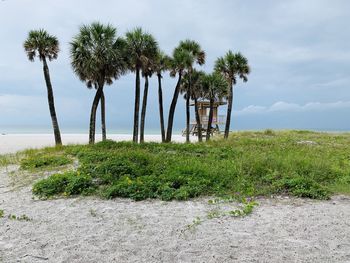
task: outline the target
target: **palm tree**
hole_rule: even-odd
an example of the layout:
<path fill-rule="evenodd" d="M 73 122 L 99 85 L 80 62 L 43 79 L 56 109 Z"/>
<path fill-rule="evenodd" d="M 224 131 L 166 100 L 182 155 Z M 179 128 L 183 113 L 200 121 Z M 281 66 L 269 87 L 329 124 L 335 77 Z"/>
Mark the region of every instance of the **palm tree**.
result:
<path fill-rule="evenodd" d="M 95 87 L 96 93 L 92 105 L 90 117 L 89 138 L 89 143 L 92 144 L 95 142 L 95 133 L 96 113 L 98 105 L 101 99 L 101 111 L 102 129 L 104 133 L 103 138 L 106 139 L 105 130 L 105 115 L 104 94 L 103 89 L 105 84 L 110 85 L 112 84 L 114 79 L 118 79 L 121 75 L 125 73 L 127 69 L 127 64 L 124 58 L 125 44 L 124 39 L 117 37 L 116 28 L 110 25 L 106 25 L 96 22 L 89 25 L 84 25 L 80 28 L 79 32 L 70 44 L 71 63 L 74 71 L 81 81 L 85 82 L 88 88 Z"/>
<path fill-rule="evenodd" d="M 195 112 L 196 121 L 197 125 L 197 129 L 198 141 L 202 143 L 202 128 L 201 119 L 199 114 L 198 101 L 199 98 L 203 97 L 203 89 L 201 81 L 205 74 L 204 71 L 194 71 L 192 74 L 192 98 L 194 102 Z"/>
<path fill-rule="evenodd" d="M 145 78 L 144 91 L 142 103 L 141 113 L 140 130 L 140 143 L 143 143 L 144 141 L 144 137 L 145 121 L 147 105 L 148 92 L 149 84 L 149 77 L 151 77 L 153 73 L 154 68 L 153 67 L 153 61 L 151 61 L 155 58 L 149 58 L 148 62 L 142 66 L 142 76 Z"/>
<path fill-rule="evenodd" d="M 193 100 L 194 101 L 195 115 L 198 133 L 197 132 L 199 142 L 202 142 L 202 138 L 201 123 L 198 106 L 198 98 L 202 97 L 203 94 L 202 89 L 201 80 L 205 73 L 202 71 L 198 71 L 194 69 L 193 70 L 190 77 L 190 75 L 189 74 L 185 74 L 182 80 L 180 91 L 181 94 L 184 94 L 184 98 L 186 101 L 186 130 L 190 129 L 189 128 L 190 120 L 190 111 L 189 98 Z M 189 136 L 187 136 L 186 140 L 188 143 L 189 139 Z"/>
<path fill-rule="evenodd" d="M 169 112 L 168 123 L 167 129 L 166 142 L 171 142 L 174 115 L 178 97 L 180 91 L 180 87 L 182 76 L 185 70 L 189 76 L 190 81 L 194 63 L 201 65 L 205 64 L 205 53 L 197 42 L 190 40 L 185 40 L 180 42 L 173 52 L 172 64 L 171 68 L 171 76 L 175 77 L 178 73 L 178 81 L 176 85 L 174 93 Z M 188 129 L 186 133 L 186 141 L 189 141 L 189 121 L 186 125 Z M 191 86 L 191 80 L 189 83 L 189 89 Z M 187 103 L 189 103 L 189 97 L 188 99 Z"/>
<path fill-rule="evenodd" d="M 127 53 L 126 53 L 129 59 L 129 69 L 134 72 L 136 76 L 135 85 L 135 94 L 134 113 L 133 136 L 133 141 L 138 142 L 139 116 L 140 92 L 140 73 L 142 69 L 142 66 L 147 64 L 150 58 L 154 57 L 158 49 L 158 45 L 156 41 L 152 35 L 147 33 L 143 32 L 141 28 L 137 28 L 133 30 L 126 33 L 126 37 L 127 47 L 126 46 Z"/>
<path fill-rule="evenodd" d="M 212 126 L 213 114 L 213 110 L 214 102 L 221 101 L 227 94 L 228 86 L 227 82 L 224 77 L 220 74 L 216 72 L 213 73 L 208 75 L 205 75 L 202 79 L 202 86 L 204 94 L 204 98 L 208 99 L 210 103 L 209 106 L 209 115 L 206 136 L 206 140 L 207 142 L 210 138 Z"/>
<path fill-rule="evenodd" d="M 247 82 L 248 78 L 247 76 L 250 72 L 250 68 L 248 64 L 248 60 L 240 53 L 233 53 L 230 49 L 224 57 L 220 57 L 216 60 L 215 65 L 215 70 L 223 75 L 228 82 L 229 86 L 227 98 L 228 102 L 226 121 L 225 128 L 224 138 L 228 138 L 230 128 L 231 116 L 233 105 L 233 93 L 234 89 L 233 88 L 237 81 L 237 76 L 244 81 L 242 82 Z"/>
<path fill-rule="evenodd" d="M 184 94 L 184 98 L 186 101 L 186 130 L 185 128 L 186 136 L 186 143 L 189 143 L 190 141 L 189 137 L 190 121 L 190 107 L 191 89 L 191 78 L 190 74 L 186 73 L 185 73 L 181 81 L 180 86 L 180 94 Z"/>
<path fill-rule="evenodd" d="M 162 142 L 165 142 L 165 128 L 164 121 L 163 104 L 162 83 L 162 73 L 167 70 L 169 69 L 169 65 L 171 59 L 161 51 L 158 50 L 156 58 L 154 65 L 154 71 L 156 72 L 158 81 L 158 100 L 159 108 L 160 122 L 161 136 Z"/>
<path fill-rule="evenodd" d="M 37 55 L 39 59 L 43 64 L 43 69 L 47 90 L 48 101 L 52 124 L 54 132 L 55 142 L 56 145 L 62 145 L 62 143 L 59 126 L 57 119 L 54 102 L 53 90 L 50 78 L 49 67 L 48 69 L 47 59 L 50 61 L 57 59 L 59 50 L 59 43 L 58 39 L 54 36 L 50 35 L 47 31 L 42 29 L 38 30 L 33 30 L 29 32 L 28 37 L 24 43 L 24 48 L 29 60 L 33 62 Z"/>

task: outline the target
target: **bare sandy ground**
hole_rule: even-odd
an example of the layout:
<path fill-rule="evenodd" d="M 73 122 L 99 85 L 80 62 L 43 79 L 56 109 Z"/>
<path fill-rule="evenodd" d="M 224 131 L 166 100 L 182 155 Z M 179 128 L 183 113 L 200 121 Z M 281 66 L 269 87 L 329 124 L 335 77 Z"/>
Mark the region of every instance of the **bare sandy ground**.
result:
<path fill-rule="evenodd" d="M 0 219 L 0 262 L 175 262 L 350 262 L 350 197 L 338 196 L 329 201 L 315 201 L 282 197 L 258 200 L 259 205 L 250 216 L 239 218 L 227 216 L 210 219 L 206 217 L 213 211 L 224 211 L 235 208 L 238 204 L 230 203 L 209 204 L 207 198 L 183 202 L 173 202 L 151 201 L 134 202 L 126 199 L 104 200 L 93 198 L 76 198 L 42 201 L 33 199 L 30 186 L 12 189 L 10 173 L 18 169 L 15 165 L 7 168 L 0 168 L 0 209 L 5 210 L 5 216 Z M 31 221 L 10 220 L 7 214 L 26 215 Z"/>
<path fill-rule="evenodd" d="M 54 146 L 54 136 L 51 134 L 8 134 L 4 135 L 0 135 L 0 154 L 10 153 L 14 153 L 18 151 L 30 148 L 40 148 L 48 146 Z M 62 140 L 64 144 L 84 144 L 88 143 L 88 134 L 62 134 Z M 118 141 L 132 141 L 132 135 L 124 134 L 108 134 L 106 138 Z M 151 142 L 161 142 L 161 135 L 145 135 L 145 140 Z M 178 135 L 173 135 L 173 142 L 185 142 L 185 137 Z M 100 141 L 101 139 L 101 135 L 97 135 L 95 140 Z M 191 140 L 196 140 L 196 138 L 192 137 Z"/>

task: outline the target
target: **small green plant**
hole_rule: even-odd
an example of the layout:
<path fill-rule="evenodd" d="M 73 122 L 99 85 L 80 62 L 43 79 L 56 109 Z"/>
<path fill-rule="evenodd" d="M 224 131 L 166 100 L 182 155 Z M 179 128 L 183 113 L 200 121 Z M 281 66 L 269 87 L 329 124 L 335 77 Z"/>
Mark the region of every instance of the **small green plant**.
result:
<path fill-rule="evenodd" d="M 186 230 L 195 230 L 197 226 L 198 226 L 203 222 L 201 218 L 200 217 L 196 217 L 192 222 L 191 224 L 188 224 L 186 228 L 188 229 Z"/>
<path fill-rule="evenodd" d="M 20 216 L 17 216 L 13 214 L 9 214 L 8 217 L 11 220 L 26 221 L 32 221 L 32 218 L 30 218 L 26 215 L 24 214 Z"/>
<path fill-rule="evenodd" d="M 254 207 L 258 205 L 257 202 L 253 201 L 246 201 L 243 203 L 243 207 L 239 209 L 232 210 L 228 212 L 228 215 L 235 217 L 243 217 L 248 215 L 251 214 L 254 208 Z"/>
<path fill-rule="evenodd" d="M 4 216 L 4 210 L 0 209 L 0 218 L 3 218 Z"/>
<path fill-rule="evenodd" d="M 222 216 L 222 212 L 218 210 L 214 210 L 210 211 L 207 215 L 208 220 L 209 219 L 220 218 Z"/>

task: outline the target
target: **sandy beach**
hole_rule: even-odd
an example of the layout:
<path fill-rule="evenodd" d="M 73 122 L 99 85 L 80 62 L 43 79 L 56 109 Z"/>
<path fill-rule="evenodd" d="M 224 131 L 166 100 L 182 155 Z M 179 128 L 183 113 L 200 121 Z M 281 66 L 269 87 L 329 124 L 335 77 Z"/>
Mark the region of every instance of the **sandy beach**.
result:
<path fill-rule="evenodd" d="M 343 263 L 350 262 L 350 196 L 334 196 L 330 201 L 319 201 L 279 196 L 268 198 L 257 198 L 258 205 L 251 215 L 241 218 L 227 216 L 209 217 L 217 212 L 231 211 L 239 207 L 236 202 L 209 204 L 210 197 L 181 202 L 175 201 L 169 202 L 150 200 L 136 202 L 129 199 L 121 199 L 105 200 L 94 197 L 63 198 L 43 201 L 32 197 L 31 183 L 24 183 L 32 176 L 38 179 L 53 172 L 47 172 L 29 175 L 27 171 L 19 170 L 17 164 L 0 168 L 0 210 L 4 210 L 4 216 L 0 220 L 0 262 L 79 262 L 83 263 L 126 262 L 274 262 L 339 262 Z M 1 153 L 11 153 L 28 148 L 35 148 L 52 145 L 54 140 L 51 135 L 0 135 Z M 87 143 L 87 135 L 75 134 L 64 134 L 62 139 L 66 143 Z M 108 135 L 113 140 L 131 140 L 131 135 Z M 8 215 L 25 216 L 27 220 L 13 220 Z M 147 136 L 147 141 L 159 141 L 159 136 Z M 178 143 L 185 139 L 177 134 L 174 138 Z"/>
<path fill-rule="evenodd" d="M 48 146 L 54 146 L 54 136 L 51 134 L 6 134 L 4 135 L 0 135 L 0 154 L 14 153 L 18 151 L 30 148 L 40 148 Z M 71 144 L 84 144 L 88 143 L 88 134 L 62 134 L 62 140 L 64 145 Z M 126 134 L 108 134 L 106 138 L 117 141 L 132 141 L 132 135 Z M 149 142 L 161 142 L 161 135 L 145 135 L 145 140 Z M 178 135 L 173 135 L 173 142 L 185 142 L 185 137 Z M 96 141 L 101 141 L 101 136 L 99 133 L 96 137 Z M 194 142 L 197 139 L 193 137 L 191 138 Z"/>
<path fill-rule="evenodd" d="M 274 262 L 350 262 L 350 223 L 350 197 L 338 196 L 329 201 L 314 201 L 303 199 L 280 197 L 269 199 L 258 199 L 259 205 L 250 216 L 239 218 L 227 216 L 209 219 L 208 216 L 212 211 L 234 209 L 235 203 L 210 205 L 207 197 L 185 202 L 142 201 L 136 202 L 126 199 L 104 200 L 93 198 L 74 198 L 43 201 L 33 199 L 30 186 L 19 188 L 12 188 L 10 174 L 19 168 L 15 166 L 0 169 L 0 208 L 5 211 L 5 216 L 0 219 L 0 262 L 80 262 L 84 263 L 107 262 Z M 31 220 L 27 221 L 12 220 L 6 217 L 7 214 L 25 215 Z"/>

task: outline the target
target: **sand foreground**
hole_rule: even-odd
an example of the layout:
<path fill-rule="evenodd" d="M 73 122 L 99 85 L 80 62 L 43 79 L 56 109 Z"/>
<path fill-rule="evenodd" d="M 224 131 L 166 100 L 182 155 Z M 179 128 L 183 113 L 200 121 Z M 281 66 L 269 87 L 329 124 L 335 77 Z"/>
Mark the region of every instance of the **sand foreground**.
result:
<path fill-rule="evenodd" d="M 258 199 L 259 205 L 250 216 L 239 218 L 225 216 L 209 219 L 208 215 L 214 211 L 232 209 L 237 205 L 233 203 L 209 204 L 206 198 L 183 202 L 142 201 L 136 202 L 126 199 L 104 200 L 91 197 L 62 199 L 42 201 L 33 199 L 30 186 L 12 187 L 11 176 L 18 171 L 18 166 L 10 166 L 6 168 L 0 168 L 0 209 L 4 210 L 5 216 L 0 219 L 0 262 L 135 262 L 318 262 L 350 262 L 350 197 L 338 196 L 329 201 L 316 201 L 282 197 L 270 199 Z M 8 214 L 25 215 L 31 220 L 15 220 L 7 218 Z"/>

